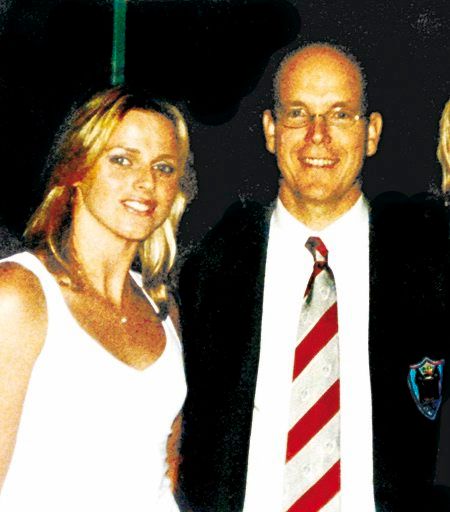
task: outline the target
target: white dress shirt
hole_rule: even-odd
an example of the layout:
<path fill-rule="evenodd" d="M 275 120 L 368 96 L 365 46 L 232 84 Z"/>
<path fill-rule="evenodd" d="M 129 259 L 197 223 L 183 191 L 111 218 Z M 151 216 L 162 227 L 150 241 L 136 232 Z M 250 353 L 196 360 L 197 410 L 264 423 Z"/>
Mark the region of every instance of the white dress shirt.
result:
<path fill-rule="evenodd" d="M 278 198 L 270 223 L 263 303 L 260 358 L 254 406 L 244 512 L 281 512 L 292 372 L 298 325 L 304 293 L 313 268 L 313 258 L 304 245 L 309 236 L 319 236 L 329 250 L 328 260 L 335 277 L 338 305 L 340 368 L 341 480 L 341 512 L 374 512 L 372 461 L 372 420 L 368 341 L 369 301 L 369 228 L 367 204 L 362 195 L 352 208 L 332 224 L 321 231 L 311 230 L 293 217 Z"/>

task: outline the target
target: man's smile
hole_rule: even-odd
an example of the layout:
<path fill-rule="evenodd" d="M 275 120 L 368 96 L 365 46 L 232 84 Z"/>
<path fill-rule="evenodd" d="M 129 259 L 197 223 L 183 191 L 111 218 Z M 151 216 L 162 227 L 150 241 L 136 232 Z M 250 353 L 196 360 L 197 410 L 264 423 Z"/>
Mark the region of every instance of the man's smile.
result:
<path fill-rule="evenodd" d="M 325 168 L 331 168 L 335 167 L 339 160 L 338 158 L 326 158 L 306 157 L 299 157 L 299 161 L 304 165 L 308 167 Z"/>

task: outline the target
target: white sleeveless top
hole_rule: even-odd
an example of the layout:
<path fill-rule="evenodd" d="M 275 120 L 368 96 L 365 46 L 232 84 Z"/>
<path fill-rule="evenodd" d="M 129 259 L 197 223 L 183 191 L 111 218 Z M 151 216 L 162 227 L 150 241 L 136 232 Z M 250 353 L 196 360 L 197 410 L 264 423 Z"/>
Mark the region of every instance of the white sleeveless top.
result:
<path fill-rule="evenodd" d="M 167 476 L 166 445 L 173 421 L 182 407 L 186 393 L 186 388 L 181 345 L 170 317 L 163 321 L 166 343 L 163 353 L 153 364 L 142 371 L 131 368 L 114 357 L 82 329 L 72 315 L 54 278 L 35 255 L 25 252 L 3 260 L 19 263 L 38 276 L 45 295 L 48 315 L 48 328 L 44 346 L 34 365 L 23 409 L 14 453 L 0 497 L 0 512 L 177 512 L 178 508 L 173 497 Z M 132 275 L 138 282 L 140 276 Z M 153 308 L 157 309 L 148 295 Z"/>

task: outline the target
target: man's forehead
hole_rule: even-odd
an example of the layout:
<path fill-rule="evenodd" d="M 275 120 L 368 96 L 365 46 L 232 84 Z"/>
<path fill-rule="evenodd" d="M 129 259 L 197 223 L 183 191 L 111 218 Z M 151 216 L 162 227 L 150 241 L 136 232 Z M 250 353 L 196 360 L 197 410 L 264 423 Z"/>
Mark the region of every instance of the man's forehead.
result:
<path fill-rule="evenodd" d="M 312 90 L 319 91 L 323 90 L 323 94 L 332 94 L 334 90 L 341 92 L 346 91 L 353 100 L 361 100 L 363 92 L 363 78 L 359 66 L 341 51 L 330 46 L 313 45 L 302 49 L 288 57 L 282 64 L 277 75 L 276 86 L 277 101 L 282 101 L 287 96 L 291 97 L 293 93 L 297 92 L 306 94 Z"/>

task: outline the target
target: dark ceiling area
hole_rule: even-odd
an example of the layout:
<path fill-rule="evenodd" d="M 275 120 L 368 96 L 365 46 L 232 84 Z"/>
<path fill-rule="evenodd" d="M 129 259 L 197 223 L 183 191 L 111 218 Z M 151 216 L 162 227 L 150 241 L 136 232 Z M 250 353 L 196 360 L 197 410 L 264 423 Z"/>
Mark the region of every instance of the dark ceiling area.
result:
<path fill-rule="evenodd" d="M 440 177 L 435 152 L 440 111 L 450 95 L 450 13 L 446 0 L 357 1 L 353 0 L 166 0 L 128 0 L 127 20 L 126 82 L 146 88 L 151 95 L 185 103 L 188 115 L 199 191 L 180 228 L 183 244 L 198 240 L 232 202 L 240 198 L 270 201 L 276 192 L 277 170 L 272 157 L 265 150 L 260 124 L 262 110 L 268 106 L 273 57 L 287 48 L 310 41 L 325 41 L 347 46 L 364 66 L 368 80 L 370 107 L 383 113 L 385 125 L 378 154 L 367 161 L 364 170 L 365 189 L 370 197 L 393 189 L 410 195 L 438 186 Z M 0 217 L 8 228 L 17 233 L 22 231 L 27 219 L 39 202 L 45 183 L 45 162 L 56 131 L 73 103 L 109 86 L 113 12 L 112 1 L 38 0 L 3 0 L 0 6 L 0 126 L 3 148 Z"/>

